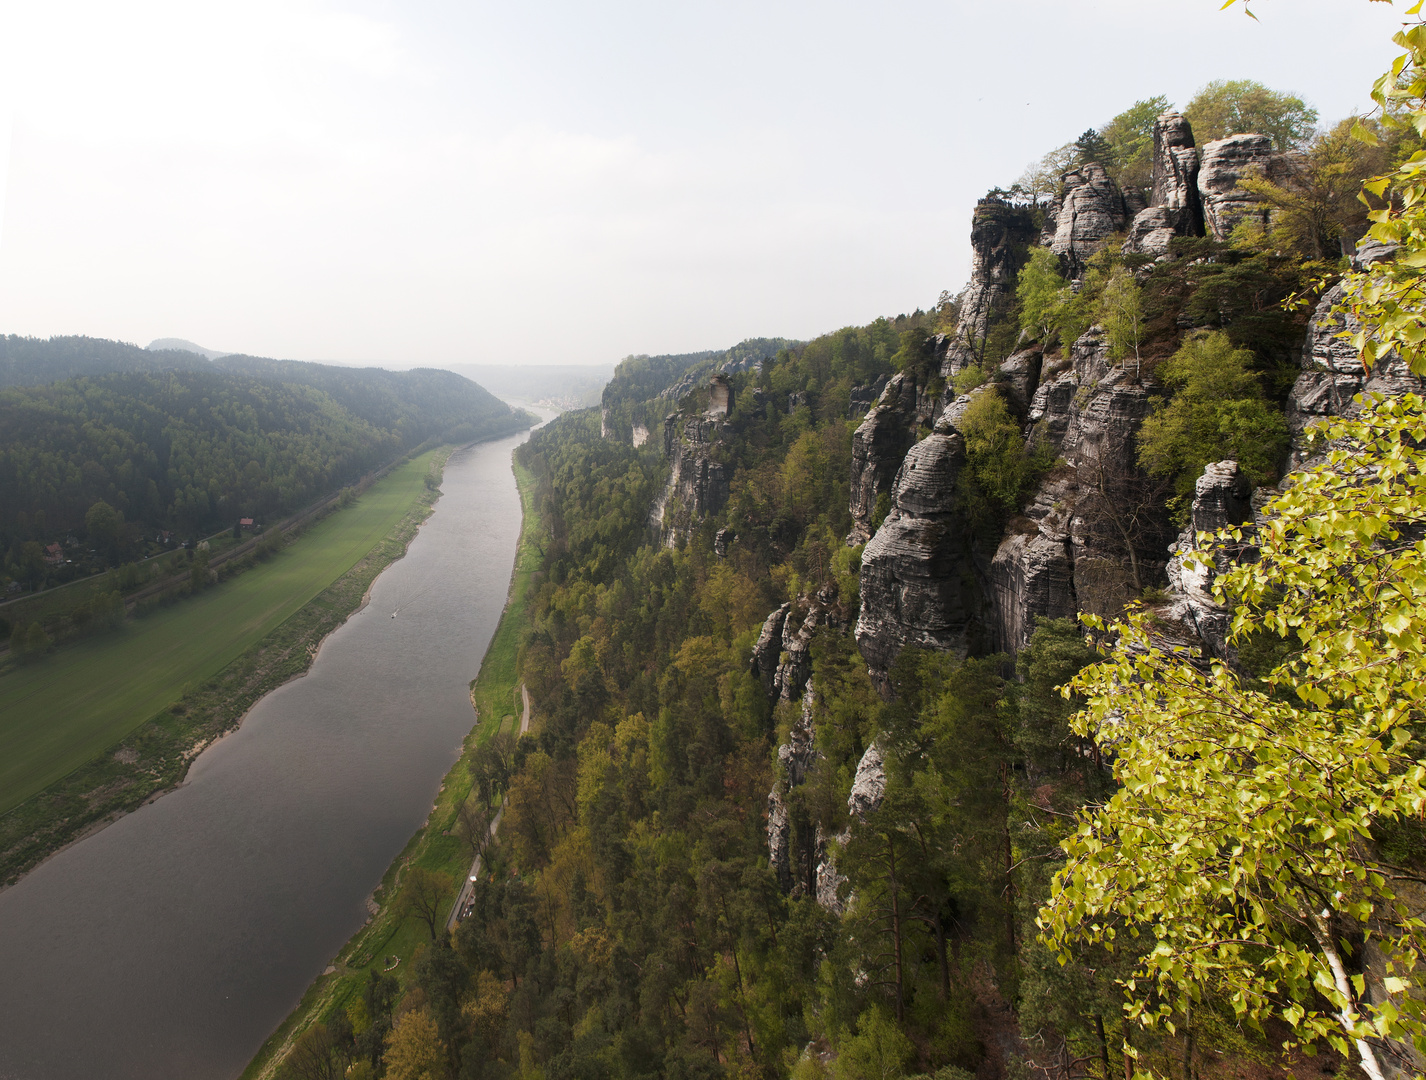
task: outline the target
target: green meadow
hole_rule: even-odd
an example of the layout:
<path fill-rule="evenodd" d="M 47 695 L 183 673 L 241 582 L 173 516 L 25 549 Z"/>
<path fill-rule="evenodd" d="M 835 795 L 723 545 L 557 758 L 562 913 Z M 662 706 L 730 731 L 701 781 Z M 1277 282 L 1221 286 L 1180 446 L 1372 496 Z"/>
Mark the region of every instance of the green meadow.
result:
<path fill-rule="evenodd" d="M 0 813 L 4 813 L 110 747 L 196 685 L 216 675 L 348 571 L 390 533 L 425 492 L 425 480 L 433 451 L 400 465 L 352 503 L 306 530 L 296 542 L 268 561 L 188 599 L 126 623 L 120 631 L 62 648 L 32 664 L 12 667 L 0 680 Z"/>

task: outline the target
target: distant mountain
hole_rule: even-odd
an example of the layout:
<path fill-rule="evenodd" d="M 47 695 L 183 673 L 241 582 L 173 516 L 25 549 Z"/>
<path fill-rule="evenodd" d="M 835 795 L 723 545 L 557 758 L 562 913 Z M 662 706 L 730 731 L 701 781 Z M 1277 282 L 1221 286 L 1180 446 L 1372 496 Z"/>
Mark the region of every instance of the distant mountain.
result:
<path fill-rule="evenodd" d="M 232 354 L 203 347 L 185 339 L 177 338 L 160 338 L 153 341 L 145 348 L 149 351 L 186 351 L 202 356 L 211 361 Z"/>

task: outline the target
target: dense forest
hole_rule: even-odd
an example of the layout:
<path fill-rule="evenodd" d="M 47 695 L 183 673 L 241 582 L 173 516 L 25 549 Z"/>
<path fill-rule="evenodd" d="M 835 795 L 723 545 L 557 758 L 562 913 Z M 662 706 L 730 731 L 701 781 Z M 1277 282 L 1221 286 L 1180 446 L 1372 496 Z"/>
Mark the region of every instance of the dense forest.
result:
<path fill-rule="evenodd" d="M 468 918 L 432 941 L 402 977 L 373 975 L 362 999 L 309 1031 L 287 1063 L 288 1074 L 546 1080 L 751 1077 L 848 1080 L 1042 1078 L 1286 1075 L 1282 1043 L 1339 988 L 1291 972 L 1249 985 L 1204 969 L 1181 998 L 1168 992 L 1180 970 L 1150 928 L 1171 922 L 1172 898 L 1136 922 L 1107 907 L 1080 949 L 1046 931 L 1070 836 L 1092 856 L 1098 836 L 1082 816 L 1123 798 L 1122 743 L 1072 719 L 1088 699 L 1064 688 L 1104 647 L 1072 616 L 1111 619 L 1130 609 L 1144 629 L 1114 677 L 1151 679 L 1164 647 L 1195 680 L 1212 674 L 1272 712 L 1289 696 L 1280 681 L 1297 656 L 1287 623 L 1223 647 L 1167 545 L 1207 520 L 1241 527 L 1301 460 L 1314 351 L 1336 348 L 1331 292 L 1368 225 L 1360 183 L 1422 148 L 1412 129 L 1378 124 L 1374 144 L 1348 143 L 1344 125 L 1319 132 L 1305 103 L 1250 82 L 1211 83 L 1180 116 L 1153 98 L 1067 145 L 976 208 L 977 265 L 971 288 L 933 308 L 783 346 L 749 364 L 714 362 L 691 384 L 674 358 L 631 358 L 615 373 L 603 410 L 562 415 L 517 451 L 535 480 L 546 553 L 519 660 L 538 715 L 533 736 L 487 744 L 474 799 L 505 814 Z M 1223 145 L 1169 144 L 1192 123 L 1206 142 L 1245 133 L 1263 166 L 1232 177 L 1236 216 L 1205 223 L 1163 199 L 1174 165 L 1194 171 Z M 1219 899 L 1212 918 L 1240 916 L 1277 945 L 1230 953 L 1248 974 L 1313 940 L 1291 908 Z M 1419 879 L 1424 857 L 1419 825 L 1400 820 L 1381 832 L 1398 872 Z M 1342 949 L 1362 1002 L 1372 973 L 1368 924 L 1354 924 L 1324 950 Z M 1062 208 L 1092 198 L 1118 207 L 1116 223 L 1088 241 Z M 1346 1076 L 1356 1053 L 1340 1036 L 1320 1057 L 1296 1056 L 1292 1068 Z M 610 420 L 672 416 L 665 444 Z M 1026 609 L 1030 575 L 1064 564 L 1058 581 Z M 427 876 L 406 886 L 414 909 L 441 886 Z M 1158 250 L 1127 225 L 1159 221 Z M 1212 759 L 1209 735 L 1177 760 Z M 1299 772 L 1282 781 L 1283 800 L 1308 784 Z M 1087 900 L 1057 915 L 1063 927 L 1084 916 Z M 1260 587 L 1257 604 L 1283 604 L 1283 592 Z M 1111 681 L 1096 715 L 1113 724 Z M 1139 787 L 1175 767 L 1159 759 Z M 1125 865 L 1103 890 L 1135 879 Z M 1137 696 L 1158 709 L 1152 683 Z M 1196 882 L 1169 878 L 1182 897 Z"/>
<path fill-rule="evenodd" d="M 431 439 L 464 441 L 517 430 L 530 421 L 464 377 L 428 368 L 399 373 L 227 355 L 216 364 L 184 352 L 155 352 L 86 338 L 10 339 L 0 341 L 10 387 L 0 390 L 0 548 L 3 553 L 3 579 L 33 587 L 64 572 L 43 550 L 52 543 L 115 564 L 141 555 L 160 529 L 187 537 L 232 526 L 239 518 L 270 520 L 294 510 Z"/>

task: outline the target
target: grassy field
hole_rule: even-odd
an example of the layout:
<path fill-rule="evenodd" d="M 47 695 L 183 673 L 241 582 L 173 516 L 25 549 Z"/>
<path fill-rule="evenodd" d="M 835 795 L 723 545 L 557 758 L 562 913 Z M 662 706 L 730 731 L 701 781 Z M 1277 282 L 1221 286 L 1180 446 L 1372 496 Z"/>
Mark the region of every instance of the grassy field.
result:
<path fill-rule="evenodd" d="M 33 664 L 13 668 L 0 679 L 0 815 L 116 743 L 195 686 L 221 671 L 348 571 L 389 534 L 426 492 L 425 483 L 431 453 L 404 463 L 345 508 L 311 527 L 294 546 L 251 570 L 183 602 L 126 624 L 119 632 L 65 647 Z"/>
<path fill-rule="evenodd" d="M 243 1074 L 243 1080 L 271 1080 L 298 1037 L 315 1021 L 328 1019 L 358 998 L 370 970 L 389 971 L 405 984 L 417 949 L 429 943 L 428 929 L 415 918 L 400 918 L 391 902 L 399 891 L 403 872 L 412 865 L 446 873 L 457 887 L 471 865 L 469 848 L 452 833 L 457 813 L 471 792 L 470 752 L 497 731 L 519 721 L 518 645 L 526 627 L 526 597 L 538 567 L 544 536 L 533 502 L 533 479 L 516 464 L 515 471 L 522 499 L 523 524 L 507 606 L 470 691 L 479 718 L 465 742 L 466 751 L 446 776 L 436 805 L 423 828 L 418 831 L 386 873 L 375 895 L 381 906 L 380 912 L 346 944 L 335 962 L 336 972 L 317 978 L 295 1010 L 263 1046 Z M 448 910 L 456 895 L 448 897 Z"/>

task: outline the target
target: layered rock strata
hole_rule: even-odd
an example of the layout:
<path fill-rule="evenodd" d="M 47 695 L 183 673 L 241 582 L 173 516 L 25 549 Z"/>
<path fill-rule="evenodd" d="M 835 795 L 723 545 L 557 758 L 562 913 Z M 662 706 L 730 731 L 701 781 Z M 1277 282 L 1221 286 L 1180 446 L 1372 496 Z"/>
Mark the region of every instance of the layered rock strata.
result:
<path fill-rule="evenodd" d="M 993 319 L 1005 311 L 1013 300 L 1018 276 L 1037 233 L 1031 210 L 988 196 L 978 202 L 973 215 L 971 235 L 972 267 L 970 282 L 961 295 L 956 337 L 974 343 L 985 336 Z"/>
<path fill-rule="evenodd" d="M 1065 195 L 1055 214 L 1055 234 L 1049 246 L 1062 260 L 1070 278 L 1077 279 L 1082 275 L 1089 258 L 1099 250 L 1110 235 L 1124 227 L 1127 219 L 1127 212 L 1123 196 L 1118 186 L 1099 163 L 1091 162 L 1063 176 Z"/>
<path fill-rule="evenodd" d="M 1267 222 L 1268 210 L 1258 197 L 1239 185 L 1244 176 L 1255 175 L 1279 183 L 1289 178 L 1295 168 L 1293 155 L 1274 152 L 1269 135 L 1238 134 L 1204 144 L 1197 182 L 1207 231 L 1218 240 L 1228 240 L 1236 226 L 1251 215 Z"/>
<path fill-rule="evenodd" d="M 1327 448 L 1321 443 L 1310 443 L 1306 433 L 1313 424 L 1334 416 L 1355 416 L 1360 410 L 1355 395 L 1379 393 L 1389 397 L 1423 390 L 1422 382 L 1393 351 L 1369 372 L 1363 369 L 1361 359 L 1351 341 L 1337 336 L 1344 331 L 1356 332 L 1360 327 L 1356 320 L 1332 311 L 1345 297 L 1340 283 L 1323 295 L 1310 321 L 1301 361 L 1302 371 L 1290 392 L 1287 405 L 1287 423 L 1293 440 L 1288 463 L 1289 470 L 1300 469 L 1325 455 Z"/>
<path fill-rule="evenodd" d="M 853 547 L 870 539 L 872 522 L 878 497 L 884 492 L 888 492 L 907 450 L 914 442 L 918 397 L 916 383 L 902 372 L 889 380 L 876 403 L 853 434 L 849 508 L 854 522 L 846 542 Z"/>
<path fill-rule="evenodd" d="M 793 812 L 789 795 L 792 789 L 802 784 L 821 754 L 816 748 L 814 714 L 816 698 L 813 688 L 809 686 L 804 690 L 801 712 L 790 729 L 788 741 L 779 746 L 777 756 L 779 776 L 768 796 L 768 827 L 770 864 L 784 892 L 796 895 L 816 889 L 816 865 L 825 858 L 824 845 L 817 842 L 797 844 L 793 824 Z M 806 823 L 801 821 L 802 830 L 805 836 Z"/>
<path fill-rule="evenodd" d="M 1081 610 L 1103 613 L 1117 611 L 1133 594 L 1136 565 L 1141 586 L 1163 579 L 1163 546 L 1169 537 L 1160 494 L 1135 465 L 1135 437 L 1151 406 L 1149 384 L 1110 362 L 1103 335 L 1095 327 L 1072 345 L 1069 356 L 1047 366 L 1030 406 L 1031 446 L 1052 452 L 1063 460 L 1045 476 L 1022 515 L 1013 518 L 989 565 L 992 648 L 1012 654 L 1027 645 L 1037 619 L 1071 617 Z"/>
<path fill-rule="evenodd" d="M 713 458 L 720 428 L 719 421 L 703 416 L 686 417 L 675 412 L 665 419 L 663 438 L 664 454 L 669 463 L 670 471 L 664 490 L 654 504 L 651 520 L 663 544 L 670 547 L 691 536 L 698 524 L 711 514 L 717 514 L 726 504 L 729 493 L 728 467 Z"/>
<path fill-rule="evenodd" d="M 1126 250 L 1155 255 L 1167 254 L 1170 242 L 1176 236 L 1200 236 L 1204 234 L 1203 209 L 1198 189 L 1199 163 L 1191 126 L 1181 114 L 1168 111 L 1155 120 L 1151 194 L 1148 207 L 1138 212 L 1131 223 L 1125 245 Z"/>
<path fill-rule="evenodd" d="M 911 448 L 895 477 L 890 512 L 863 552 L 861 572 L 861 609 L 856 631 L 858 647 L 874 673 L 887 673 L 900 650 L 908 644 L 966 654 L 976 608 L 966 532 L 957 512 L 956 481 L 965 460 L 964 438 L 942 418 L 937 431 Z"/>

